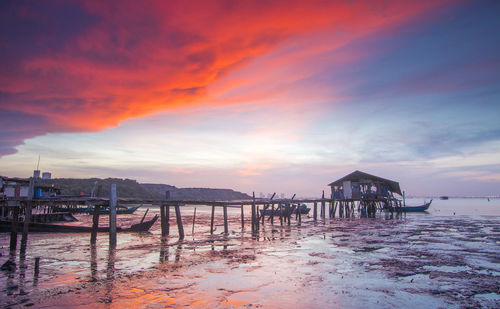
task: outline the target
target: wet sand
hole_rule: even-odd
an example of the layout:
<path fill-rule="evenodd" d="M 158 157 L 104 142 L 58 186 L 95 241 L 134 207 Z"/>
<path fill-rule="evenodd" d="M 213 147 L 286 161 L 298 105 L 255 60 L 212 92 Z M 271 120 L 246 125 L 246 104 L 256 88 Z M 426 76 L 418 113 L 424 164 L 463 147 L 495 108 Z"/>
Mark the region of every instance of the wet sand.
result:
<path fill-rule="evenodd" d="M 118 234 L 118 248 L 109 252 L 107 234 L 99 234 L 96 248 L 89 246 L 89 235 L 69 234 L 30 234 L 28 250 L 25 257 L 16 256 L 17 265 L 14 271 L 0 271 L 1 305 L 5 307 L 138 307 L 218 307 L 222 308 L 245 307 L 280 308 L 398 308 L 409 305 L 413 308 L 500 308 L 500 216 L 463 215 L 459 216 L 441 215 L 438 206 L 433 214 L 408 214 L 406 218 L 390 219 L 382 215 L 374 219 L 322 219 L 315 222 L 307 217 L 299 227 L 293 220 L 291 226 L 280 227 L 278 219 L 273 226 L 267 222 L 257 237 L 252 237 L 248 224 L 242 233 L 238 211 L 230 212 L 230 233 L 226 236 L 222 234 L 222 210 L 217 215 L 217 229 L 213 237 L 209 235 L 209 208 L 197 208 L 195 235 L 191 235 L 192 208 L 182 209 L 187 238 L 179 243 L 175 234 L 162 243 L 159 234 L 159 222 L 155 225 L 151 233 L 142 234 L 132 233 Z M 8 235 L 0 234 L 1 264 L 8 259 Z M 146 209 L 141 209 L 132 216 L 119 216 L 119 225 L 127 225 L 141 217 Z M 40 276 L 34 279 L 33 268 L 35 256 L 40 256 Z M 90 222 L 91 218 L 82 215 L 78 217 L 82 224 Z M 159 210 L 152 208 L 149 215 Z M 175 232 L 175 223 L 170 227 Z"/>

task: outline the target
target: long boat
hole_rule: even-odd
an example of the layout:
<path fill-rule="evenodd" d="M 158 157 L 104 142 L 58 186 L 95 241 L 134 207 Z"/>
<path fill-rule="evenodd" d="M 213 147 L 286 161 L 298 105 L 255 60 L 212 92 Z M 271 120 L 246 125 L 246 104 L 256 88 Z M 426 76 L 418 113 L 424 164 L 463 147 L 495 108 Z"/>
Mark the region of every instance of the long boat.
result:
<path fill-rule="evenodd" d="M 402 207 L 402 211 L 405 212 L 423 212 L 427 210 L 431 204 L 432 202 L 432 200 L 431 200 L 427 203 L 422 204 L 424 205 L 416 206 L 406 206 Z"/>
<path fill-rule="evenodd" d="M 38 232 L 61 233 L 89 233 L 93 230 L 91 226 L 86 226 L 68 225 L 60 224 L 40 223 L 30 222 L 29 228 L 29 232 Z M 127 228 L 123 228 L 117 227 L 117 232 L 145 232 L 149 230 L 158 219 L 158 215 L 156 215 L 150 220 L 134 224 Z M 0 232 L 7 232 L 11 231 L 11 221 L 4 220 L 0 220 Z M 109 232 L 109 227 L 99 227 L 97 232 Z M 18 231 L 22 231 L 24 223 L 19 221 Z"/>

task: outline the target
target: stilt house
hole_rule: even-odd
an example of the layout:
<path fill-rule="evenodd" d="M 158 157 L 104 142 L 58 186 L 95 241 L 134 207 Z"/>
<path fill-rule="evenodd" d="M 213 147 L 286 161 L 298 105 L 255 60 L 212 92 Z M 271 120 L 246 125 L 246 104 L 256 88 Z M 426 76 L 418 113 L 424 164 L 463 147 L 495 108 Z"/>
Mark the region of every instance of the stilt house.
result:
<path fill-rule="evenodd" d="M 402 195 L 402 193 L 398 182 L 372 175 L 357 170 L 329 184 L 331 188 L 331 192 L 333 200 L 380 200 L 393 199 L 395 194 Z"/>

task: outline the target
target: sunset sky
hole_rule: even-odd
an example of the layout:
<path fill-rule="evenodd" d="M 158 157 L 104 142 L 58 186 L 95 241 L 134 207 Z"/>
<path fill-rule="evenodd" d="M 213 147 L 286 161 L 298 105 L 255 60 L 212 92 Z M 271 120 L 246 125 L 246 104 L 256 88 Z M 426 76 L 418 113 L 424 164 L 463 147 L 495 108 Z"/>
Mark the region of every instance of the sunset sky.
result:
<path fill-rule="evenodd" d="M 53 177 L 116 177 L 186 187 L 230 188 L 248 193 L 273 192 L 316 197 L 331 182 L 355 170 L 359 170 L 398 181 L 408 195 L 500 195 L 500 1 L 113 1 L 0 1 L 0 175 L 26 177 L 31 175 L 40 154 L 40 170 L 52 172 Z"/>

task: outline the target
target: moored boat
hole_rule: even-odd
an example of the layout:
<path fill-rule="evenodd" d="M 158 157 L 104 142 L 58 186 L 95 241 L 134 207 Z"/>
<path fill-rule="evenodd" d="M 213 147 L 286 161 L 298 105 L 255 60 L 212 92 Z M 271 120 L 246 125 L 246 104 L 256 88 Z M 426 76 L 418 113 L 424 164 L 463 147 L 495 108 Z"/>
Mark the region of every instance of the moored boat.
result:
<path fill-rule="evenodd" d="M 405 212 L 422 212 L 427 210 L 430 206 L 432 202 L 432 200 L 431 200 L 427 203 L 424 202 L 424 204 L 419 206 L 406 206 L 402 207 L 402 211 Z"/>
<path fill-rule="evenodd" d="M 30 222 L 29 227 L 29 232 L 65 233 L 89 233 L 93 230 L 91 226 L 85 226 L 60 224 L 40 223 Z M 123 228 L 117 227 L 117 232 L 145 232 L 149 230 L 158 219 L 158 215 L 156 215 L 150 220 L 134 224 L 127 228 Z M 7 232 L 11 231 L 11 227 L 12 225 L 11 221 L 4 220 L 0 220 L 0 232 Z M 97 232 L 109 232 L 109 227 L 99 227 Z M 22 231 L 24 223 L 19 221 L 18 230 Z"/>

